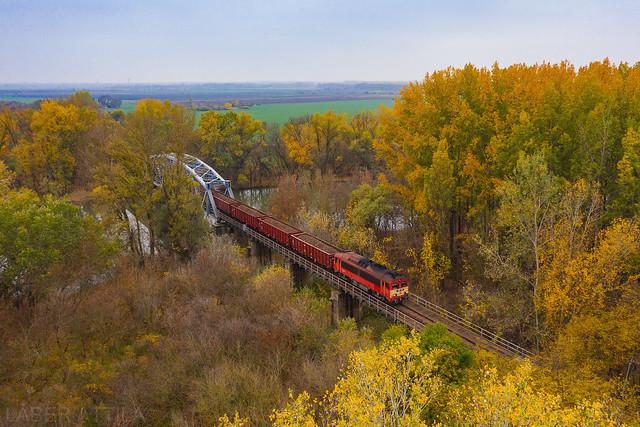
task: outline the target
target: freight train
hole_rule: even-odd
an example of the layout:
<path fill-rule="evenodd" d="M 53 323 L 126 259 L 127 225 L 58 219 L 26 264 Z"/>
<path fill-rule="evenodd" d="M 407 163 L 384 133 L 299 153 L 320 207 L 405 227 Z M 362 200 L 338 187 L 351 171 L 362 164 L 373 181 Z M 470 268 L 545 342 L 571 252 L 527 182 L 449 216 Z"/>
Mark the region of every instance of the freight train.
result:
<path fill-rule="evenodd" d="M 220 211 L 326 269 L 340 275 L 366 291 L 392 304 L 396 304 L 408 297 L 409 287 L 407 278 L 400 274 L 368 259 L 354 252 L 344 251 L 322 240 L 223 194 L 218 192 L 213 192 L 216 208 Z"/>

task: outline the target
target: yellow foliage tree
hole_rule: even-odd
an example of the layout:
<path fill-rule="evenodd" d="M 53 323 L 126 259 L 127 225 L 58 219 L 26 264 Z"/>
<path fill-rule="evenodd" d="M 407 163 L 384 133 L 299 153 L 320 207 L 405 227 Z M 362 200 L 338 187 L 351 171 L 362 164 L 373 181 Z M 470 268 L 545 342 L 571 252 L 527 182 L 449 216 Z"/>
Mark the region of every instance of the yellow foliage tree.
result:
<path fill-rule="evenodd" d="M 449 258 L 438 250 L 436 246 L 436 239 L 433 233 L 428 233 L 424 236 L 422 246 L 419 252 L 411 248 L 407 250 L 407 254 L 412 260 L 412 267 L 408 270 L 422 279 L 420 283 L 424 282 L 434 287 L 438 286 L 451 268 L 451 262 Z"/>
<path fill-rule="evenodd" d="M 233 419 L 230 419 L 227 414 L 224 415 L 218 419 L 218 427 L 245 427 L 249 425 L 249 419 L 240 417 L 237 410 L 234 415 Z"/>
<path fill-rule="evenodd" d="M 322 411 L 327 420 L 327 424 L 337 426 L 409 426 L 427 425 L 422 421 L 423 411 L 430 406 L 443 390 L 443 381 L 434 374 L 437 353 L 421 354 L 419 336 L 415 333 L 408 337 L 401 337 L 396 340 L 386 342 L 379 347 L 352 353 L 344 372 L 332 392 L 327 395 L 319 407 L 304 393 L 293 400 L 282 410 L 275 411 L 272 417 L 275 426 L 294 426 L 298 420 L 304 421 L 305 425 L 312 426 L 316 411 Z"/>
<path fill-rule="evenodd" d="M 349 128 L 346 115 L 328 111 L 323 114 L 315 113 L 307 120 L 298 120 L 287 123 L 282 129 L 281 135 L 288 152 L 289 157 L 301 166 L 317 168 L 323 174 L 337 169 L 341 164 L 344 158 L 344 153 L 348 146 Z"/>
<path fill-rule="evenodd" d="M 274 411 L 271 417 L 272 422 L 274 427 L 314 427 L 318 426 L 315 420 L 315 407 L 318 402 L 311 399 L 310 395 L 305 391 L 294 398 L 290 390 L 289 395 L 290 402 L 283 409 Z"/>
<path fill-rule="evenodd" d="M 13 148 L 12 153 L 15 159 L 17 176 L 20 182 L 41 194 L 47 193 L 62 194 L 67 191 L 74 173 L 76 162 L 74 152 L 83 132 L 87 129 L 87 124 L 81 120 L 80 109 L 71 103 L 67 105 L 54 101 L 44 101 L 32 116 L 31 125 L 32 139 L 23 139 Z"/>
<path fill-rule="evenodd" d="M 5 163 L 0 160 L 0 194 L 4 194 L 8 192 L 12 185 L 15 177 L 15 173 L 8 169 Z"/>
<path fill-rule="evenodd" d="M 542 283 L 539 303 L 550 326 L 565 324 L 571 317 L 579 314 L 600 312 L 615 301 L 612 297 L 621 293 L 625 287 L 632 286 L 628 281 L 631 262 L 640 255 L 640 229 L 634 221 L 620 219 L 615 221 L 611 226 L 601 232 L 597 245 L 593 251 L 584 251 L 565 261 L 563 265 L 555 264 Z"/>
<path fill-rule="evenodd" d="M 563 407 L 560 396 L 543 391 L 537 387 L 533 377 L 533 367 L 530 362 L 525 362 L 502 379 L 494 368 L 488 369 L 478 384 L 465 386 L 455 391 L 448 407 L 448 414 L 444 418 L 445 423 L 450 425 L 487 427 L 498 426 L 583 426 L 587 425 L 614 426 L 619 424 L 604 403 L 596 401 L 586 401 L 578 405 L 570 407 Z"/>
<path fill-rule="evenodd" d="M 0 115 L 0 156 L 8 151 L 8 158 L 15 169 L 18 183 L 29 187 L 40 194 L 49 193 L 60 195 L 69 191 L 72 185 L 83 186 L 90 184 L 93 168 L 105 142 L 113 132 L 116 124 L 105 114 L 100 112 L 97 105 L 88 92 L 77 92 L 65 100 L 57 101 L 49 100 L 41 102 L 37 109 L 20 111 L 13 113 L 6 111 Z"/>

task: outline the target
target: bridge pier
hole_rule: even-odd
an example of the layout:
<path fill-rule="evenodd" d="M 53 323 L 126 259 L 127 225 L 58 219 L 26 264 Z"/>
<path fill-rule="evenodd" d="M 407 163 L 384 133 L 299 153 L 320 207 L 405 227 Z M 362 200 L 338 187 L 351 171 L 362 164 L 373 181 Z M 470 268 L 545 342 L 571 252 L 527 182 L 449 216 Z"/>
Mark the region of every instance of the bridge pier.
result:
<path fill-rule="evenodd" d="M 223 222 L 219 223 L 214 223 L 210 222 L 213 232 L 216 236 L 219 236 L 231 234 L 237 238 L 237 234 L 234 227 L 231 226 Z"/>
<path fill-rule="evenodd" d="M 361 320 L 362 316 L 362 307 L 359 300 L 350 294 L 338 289 L 333 289 L 331 292 L 332 325 L 336 325 L 341 320 L 347 317 L 351 317 L 357 321 Z"/>
<path fill-rule="evenodd" d="M 292 281 L 294 289 L 298 290 L 302 288 L 307 282 L 309 278 L 309 274 L 306 269 L 294 262 L 288 259 L 287 263 L 291 273 Z"/>
<path fill-rule="evenodd" d="M 247 253 L 248 256 L 252 255 L 251 254 L 251 249 L 249 245 L 251 239 L 243 232 L 237 228 L 233 227 L 232 230 L 232 234 L 234 238 L 240 247 L 244 248 L 248 248 Z"/>
<path fill-rule="evenodd" d="M 256 256 L 260 264 L 265 265 L 272 263 L 272 252 L 270 248 L 255 239 L 251 238 L 249 241 L 249 256 Z"/>

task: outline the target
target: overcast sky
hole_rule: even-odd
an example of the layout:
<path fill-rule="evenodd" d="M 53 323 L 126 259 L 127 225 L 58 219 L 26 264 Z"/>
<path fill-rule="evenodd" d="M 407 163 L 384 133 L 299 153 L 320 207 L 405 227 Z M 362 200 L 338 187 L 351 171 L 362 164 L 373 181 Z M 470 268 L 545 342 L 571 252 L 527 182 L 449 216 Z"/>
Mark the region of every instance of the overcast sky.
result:
<path fill-rule="evenodd" d="M 200 82 L 385 80 L 402 81 L 421 79 L 425 73 L 451 65 L 458 66 L 468 63 L 485 66 L 497 61 L 502 64 L 568 60 L 578 65 L 608 57 L 612 60 L 634 63 L 640 60 L 640 1 L 554 1 L 532 0 L 523 1 L 331 0 L 107 0 L 0 0 L 0 83 Z"/>

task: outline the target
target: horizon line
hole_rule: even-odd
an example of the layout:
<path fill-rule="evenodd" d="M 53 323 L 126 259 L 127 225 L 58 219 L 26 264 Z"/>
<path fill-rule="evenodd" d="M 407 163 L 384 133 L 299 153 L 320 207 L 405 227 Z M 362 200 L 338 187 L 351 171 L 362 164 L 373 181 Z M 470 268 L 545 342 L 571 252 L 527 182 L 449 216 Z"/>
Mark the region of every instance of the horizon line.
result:
<path fill-rule="evenodd" d="M 242 84 L 304 84 L 341 83 L 345 84 L 360 83 L 376 83 L 399 84 L 404 84 L 417 80 L 359 80 L 352 79 L 348 80 L 266 80 L 244 81 L 156 81 L 112 82 L 13 82 L 9 83 L 5 82 L 0 82 L 0 87 L 7 86 L 25 86 L 29 85 L 36 86 L 56 86 L 91 85 L 115 86 L 113 85 L 195 85 L 218 84 L 233 84 L 237 85 Z"/>

